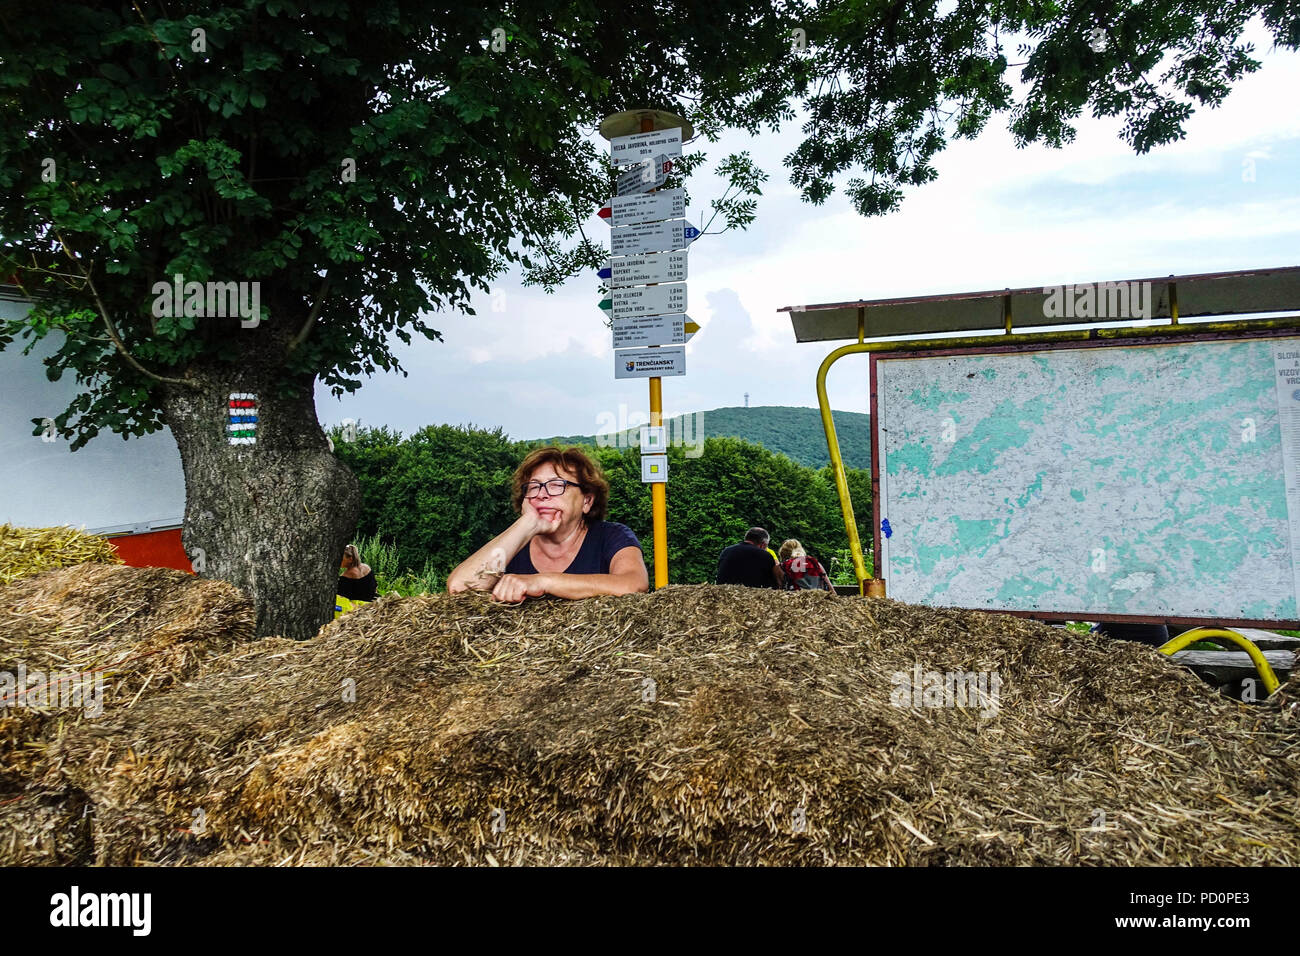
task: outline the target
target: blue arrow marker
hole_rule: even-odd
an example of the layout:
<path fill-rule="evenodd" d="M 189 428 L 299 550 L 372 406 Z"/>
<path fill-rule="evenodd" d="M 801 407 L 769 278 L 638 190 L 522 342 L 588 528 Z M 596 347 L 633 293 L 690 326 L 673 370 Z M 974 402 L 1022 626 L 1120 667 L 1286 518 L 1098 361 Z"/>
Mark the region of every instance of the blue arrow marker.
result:
<path fill-rule="evenodd" d="M 685 226 L 683 232 L 683 237 L 688 240 L 693 240 L 700 235 L 700 230 L 692 226 Z"/>
<path fill-rule="evenodd" d="M 604 279 L 609 279 L 612 275 L 612 267 L 606 267 L 598 270 L 598 277 Z"/>

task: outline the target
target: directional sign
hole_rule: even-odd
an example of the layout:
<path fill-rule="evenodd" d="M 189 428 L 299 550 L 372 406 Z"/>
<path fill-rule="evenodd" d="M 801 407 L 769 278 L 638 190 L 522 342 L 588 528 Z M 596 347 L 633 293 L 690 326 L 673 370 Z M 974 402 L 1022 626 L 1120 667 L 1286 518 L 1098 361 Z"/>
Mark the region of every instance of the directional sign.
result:
<path fill-rule="evenodd" d="M 611 255 L 622 256 L 659 251 L 673 251 L 683 249 L 700 234 L 698 228 L 683 218 L 653 223 L 619 227 L 613 227 L 611 231 Z"/>
<path fill-rule="evenodd" d="M 613 324 L 613 345 L 614 349 L 683 344 L 689 341 L 700 326 L 684 314 L 672 314 L 639 317 L 631 319 L 615 320 Z"/>
<path fill-rule="evenodd" d="M 681 345 L 662 348 L 641 348 L 620 350 L 614 353 L 616 379 L 668 377 L 685 375 L 685 347 Z"/>
<path fill-rule="evenodd" d="M 682 152 L 682 130 L 676 127 L 671 129 L 614 137 L 610 140 L 611 154 L 611 163 L 617 167 L 639 162 L 662 154 L 669 157 L 680 156 Z"/>
<path fill-rule="evenodd" d="M 682 187 L 648 194 L 619 196 L 611 200 L 609 204 L 597 213 L 610 226 L 622 226 L 668 219 L 685 217 L 685 193 Z"/>
<path fill-rule="evenodd" d="M 660 153 L 651 163 L 643 163 L 619 174 L 616 179 L 616 195 L 621 196 L 648 192 L 661 186 L 673 168 L 672 160 Z"/>
<path fill-rule="evenodd" d="M 659 315 L 684 312 L 687 306 L 686 283 L 673 283 L 660 285 L 638 286 L 615 289 L 612 293 L 612 313 L 615 320 L 650 315 Z"/>
<path fill-rule="evenodd" d="M 617 288 L 640 284 L 681 281 L 687 278 L 687 249 L 674 252 L 655 253 L 624 257 L 606 261 L 605 267 L 598 271 L 598 276 L 609 281 L 610 288 Z"/>

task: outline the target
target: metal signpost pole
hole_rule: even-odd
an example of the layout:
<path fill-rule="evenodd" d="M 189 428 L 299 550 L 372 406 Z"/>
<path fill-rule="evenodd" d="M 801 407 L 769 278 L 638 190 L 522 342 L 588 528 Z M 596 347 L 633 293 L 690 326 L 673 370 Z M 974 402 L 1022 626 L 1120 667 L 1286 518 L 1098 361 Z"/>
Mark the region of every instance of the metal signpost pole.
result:
<path fill-rule="evenodd" d="M 654 586 L 656 590 L 666 586 L 668 582 L 666 524 L 666 482 L 656 482 L 651 485 L 654 546 Z M 656 376 L 649 379 L 649 407 L 651 428 L 662 427 L 662 379 Z M 641 133 L 654 132 L 654 122 L 651 115 L 643 115 L 640 121 Z"/>

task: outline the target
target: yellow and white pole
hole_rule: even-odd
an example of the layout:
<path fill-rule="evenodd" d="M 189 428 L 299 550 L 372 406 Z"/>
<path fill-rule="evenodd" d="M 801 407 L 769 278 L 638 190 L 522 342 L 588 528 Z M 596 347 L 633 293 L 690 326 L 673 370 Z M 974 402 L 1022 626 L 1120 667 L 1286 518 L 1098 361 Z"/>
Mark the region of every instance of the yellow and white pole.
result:
<path fill-rule="evenodd" d="M 658 589 L 667 586 L 668 580 L 666 513 L 666 482 L 651 483 L 654 567 L 654 588 Z M 662 426 L 662 378 L 652 376 L 649 380 L 649 396 L 650 426 L 657 427 Z M 640 117 L 640 133 L 655 132 L 654 115 L 646 113 Z"/>

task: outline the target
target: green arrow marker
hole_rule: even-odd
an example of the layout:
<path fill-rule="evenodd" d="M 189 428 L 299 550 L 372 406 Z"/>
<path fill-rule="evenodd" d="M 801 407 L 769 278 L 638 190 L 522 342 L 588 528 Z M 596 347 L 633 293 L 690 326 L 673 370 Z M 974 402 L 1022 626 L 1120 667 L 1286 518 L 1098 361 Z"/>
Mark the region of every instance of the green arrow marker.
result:
<path fill-rule="evenodd" d="M 600 308 L 606 311 L 611 311 L 613 303 L 611 298 L 607 298 L 602 300 L 598 303 Z"/>

